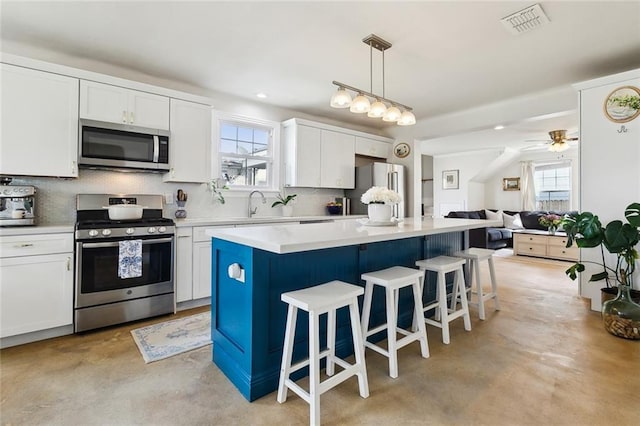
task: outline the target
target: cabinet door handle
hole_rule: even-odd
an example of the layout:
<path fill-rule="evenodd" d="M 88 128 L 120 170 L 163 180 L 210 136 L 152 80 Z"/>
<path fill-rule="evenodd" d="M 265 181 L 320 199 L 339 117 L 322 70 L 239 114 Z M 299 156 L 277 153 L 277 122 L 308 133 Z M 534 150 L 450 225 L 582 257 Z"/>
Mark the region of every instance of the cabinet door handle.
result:
<path fill-rule="evenodd" d="M 14 246 L 14 247 L 19 248 L 33 247 L 35 245 L 32 243 L 22 243 L 24 244 L 19 244 Z"/>
<path fill-rule="evenodd" d="M 134 123 L 134 113 L 132 112 L 129 113 L 130 119 L 129 121 L 131 125 L 132 124 Z"/>
<path fill-rule="evenodd" d="M 127 121 L 127 111 L 125 110 L 123 110 L 122 115 L 122 120 L 125 124 Z"/>
<path fill-rule="evenodd" d="M 76 171 L 76 163 L 77 165 L 76 161 L 72 161 L 71 173 L 75 173 Z"/>
<path fill-rule="evenodd" d="M 67 257 L 66 265 L 67 269 L 67 271 L 70 271 L 71 269 L 71 258 L 69 257 Z"/>

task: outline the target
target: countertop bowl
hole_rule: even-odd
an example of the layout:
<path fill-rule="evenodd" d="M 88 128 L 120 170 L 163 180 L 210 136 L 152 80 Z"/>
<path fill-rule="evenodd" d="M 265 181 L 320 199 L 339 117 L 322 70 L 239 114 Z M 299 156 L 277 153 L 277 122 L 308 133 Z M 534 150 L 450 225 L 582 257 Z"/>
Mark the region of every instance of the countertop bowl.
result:
<path fill-rule="evenodd" d="M 341 215 L 342 213 L 342 206 L 332 205 L 328 205 L 327 207 L 326 205 L 327 211 L 330 215 Z"/>

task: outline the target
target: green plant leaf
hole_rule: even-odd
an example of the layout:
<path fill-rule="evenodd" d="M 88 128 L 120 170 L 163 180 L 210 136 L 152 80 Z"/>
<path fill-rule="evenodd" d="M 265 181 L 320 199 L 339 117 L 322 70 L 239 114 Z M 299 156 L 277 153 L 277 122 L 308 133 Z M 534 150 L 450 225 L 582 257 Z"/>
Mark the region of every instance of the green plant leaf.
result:
<path fill-rule="evenodd" d="M 591 282 L 593 282 L 603 280 L 607 278 L 608 277 L 608 273 L 605 271 L 595 274 L 593 274 L 589 280 Z"/>
<path fill-rule="evenodd" d="M 634 246 L 638 243 L 640 236 L 637 228 L 634 227 L 627 223 L 623 224 L 621 220 L 616 220 L 609 223 L 605 229 L 603 242 L 605 246 L 610 253 L 620 253 Z"/>
<path fill-rule="evenodd" d="M 625 216 L 629 223 L 634 227 L 639 228 L 640 226 L 640 203 L 631 203 L 625 210 Z"/>
<path fill-rule="evenodd" d="M 585 266 L 580 263 L 576 263 L 569 268 L 564 272 L 571 278 L 569 279 L 575 280 L 577 277 L 577 273 L 582 272 L 585 270 Z"/>

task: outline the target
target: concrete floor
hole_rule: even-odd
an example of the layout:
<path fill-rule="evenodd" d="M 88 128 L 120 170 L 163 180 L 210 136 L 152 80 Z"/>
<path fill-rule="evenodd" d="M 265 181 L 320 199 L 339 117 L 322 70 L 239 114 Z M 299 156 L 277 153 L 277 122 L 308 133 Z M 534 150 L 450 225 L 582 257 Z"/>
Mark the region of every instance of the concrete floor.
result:
<path fill-rule="evenodd" d="M 400 351 L 398 379 L 388 378 L 387 359 L 368 349 L 366 356 L 371 396 L 366 399 L 359 398 L 356 377 L 322 395 L 322 423 L 329 425 L 363 424 L 508 425 L 640 425 L 639 394 L 640 342 L 617 338 L 604 332 L 599 313 L 589 311 L 588 303 L 577 296 L 577 285 L 563 275 L 568 263 L 498 256 L 496 262 L 502 310 L 496 313 L 490 302 L 486 321 L 478 320 L 475 308 L 472 313 L 472 332 L 465 332 L 461 319 L 453 323 L 451 345 L 442 344 L 439 329 L 428 327 L 431 358 L 421 359 L 418 343 L 411 344 Z M 166 317 L 80 335 L 69 336 L 6 349 L 0 351 L 1 383 L 0 422 L 4 425 L 131 425 L 209 424 L 214 425 L 281 425 L 308 424 L 308 405 L 290 391 L 287 403 L 277 404 L 275 392 L 252 403 L 247 402 L 211 361 L 211 346 L 146 365 L 130 335 L 131 329 L 168 319 Z"/>

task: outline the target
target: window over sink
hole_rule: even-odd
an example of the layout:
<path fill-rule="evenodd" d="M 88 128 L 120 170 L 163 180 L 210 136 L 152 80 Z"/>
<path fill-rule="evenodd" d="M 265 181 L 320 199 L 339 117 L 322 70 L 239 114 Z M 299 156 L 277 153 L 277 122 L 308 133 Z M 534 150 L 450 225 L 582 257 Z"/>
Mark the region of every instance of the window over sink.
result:
<path fill-rule="evenodd" d="M 215 116 L 217 125 L 217 136 L 214 140 L 214 148 L 213 152 L 217 153 L 214 162 L 215 177 L 223 178 L 230 190 L 251 190 L 256 189 L 277 191 L 279 186 L 279 166 L 278 162 L 280 123 L 240 116 L 226 114 L 218 112 Z"/>

